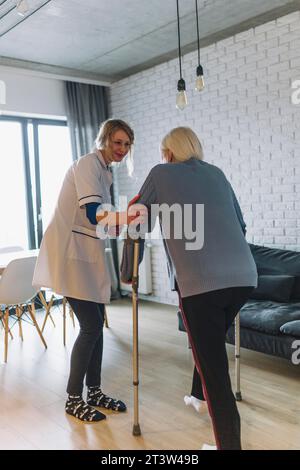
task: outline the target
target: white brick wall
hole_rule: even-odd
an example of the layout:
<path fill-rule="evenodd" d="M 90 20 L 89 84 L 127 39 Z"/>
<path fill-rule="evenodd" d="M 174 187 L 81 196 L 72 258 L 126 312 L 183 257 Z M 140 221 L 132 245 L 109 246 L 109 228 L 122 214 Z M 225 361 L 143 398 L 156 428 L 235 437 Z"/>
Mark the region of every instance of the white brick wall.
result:
<path fill-rule="evenodd" d="M 160 161 L 159 146 L 162 137 L 173 127 L 180 125 L 191 126 L 198 134 L 203 144 L 206 160 L 221 167 L 231 182 L 239 199 L 247 225 L 247 238 L 249 242 L 282 248 L 300 250 L 300 107 L 291 103 L 291 82 L 300 78 L 300 12 L 296 12 L 219 42 L 201 50 L 201 61 L 205 71 L 206 89 L 200 94 L 193 91 L 197 59 L 197 52 L 191 53 L 183 57 L 183 75 L 186 81 L 189 104 L 183 112 L 175 109 L 176 86 L 178 78 L 178 60 L 173 60 L 115 83 L 111 90 L 110 103 L 112 115 L 126 120 L 133 126 L 136 136 L 134 177 L 129 180 L 124 169 L 118 169 L 117 176 L 119 193 L 132 196 L 137 192 L 150 169 Z M 168 303 L 177 303 L 177 295 L 170 293 L 162 246 L 158 241 L 152 251 L 154 299 Z"/>

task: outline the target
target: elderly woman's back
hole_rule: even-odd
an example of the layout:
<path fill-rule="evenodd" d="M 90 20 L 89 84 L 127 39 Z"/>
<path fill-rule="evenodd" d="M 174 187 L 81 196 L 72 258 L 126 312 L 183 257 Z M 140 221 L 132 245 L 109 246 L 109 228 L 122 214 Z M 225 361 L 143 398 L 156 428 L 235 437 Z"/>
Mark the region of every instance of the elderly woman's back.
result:
<path fill-rule="evenodd" d="M 168 249 L 170 269 L 175 269 L 178 285 L 182 296 L 189 296 L 223 288 L 250 285 L 256 285 L 257 273 L 254 261 L 244 235 L 245 231 L 245 225 L 239 205 L 232 189 L 223 172 L 216 167 L 192 157 L 185 162 L 162 164 L 153 168 L 147 178 L 140 192 L 139 202 L 146 205 L 151 212 L 151 205 L 154 213 L 159 215 L 164 239 Z M 170 217 L 170 211 L 175 215 Z M 163 205 L 160 209 L 156 205 Z"/>

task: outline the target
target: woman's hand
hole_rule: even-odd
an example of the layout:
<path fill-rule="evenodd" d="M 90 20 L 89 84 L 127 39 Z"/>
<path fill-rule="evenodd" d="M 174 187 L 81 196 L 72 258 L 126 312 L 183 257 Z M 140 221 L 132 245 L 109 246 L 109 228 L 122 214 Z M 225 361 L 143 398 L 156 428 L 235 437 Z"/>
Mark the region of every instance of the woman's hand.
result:
<path fill-rule="evenodd" d="M 96 216 L 98 223 L 104 226 L 108 225 L 108 227 L 117 227 L 121 228 L 125 225 L 133 224 L 134 225 L 143 224 L 147 222 L 148 218 L 148 212 L 147 207 L 142 204 L 134 204 L 129 207 L 127 211 L 115 212 L 108 211 L 102 210 L 98 211 Z"/>
<path fill-rule="evenodd" d="M 128 208 L 127 215 L 127 225 L 131 224 L 135 225 L 142 224 L 140 225 L 147 223 L 148 219 L 148 210 L 146 206 L 142 204 L 133 204 Z"/>

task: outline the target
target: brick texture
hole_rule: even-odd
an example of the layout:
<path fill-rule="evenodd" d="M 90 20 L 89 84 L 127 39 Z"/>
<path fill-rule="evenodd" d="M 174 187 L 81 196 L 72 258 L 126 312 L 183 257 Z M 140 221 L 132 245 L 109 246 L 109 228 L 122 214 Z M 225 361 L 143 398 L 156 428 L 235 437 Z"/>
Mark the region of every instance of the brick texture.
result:
<path fill-rule="evenodd" d="M 176 87 L 178 78 L 178 60 L 172 60 L 115 83 L 110 91 L 110 107 L 112 116 L 125 119 L 133 126 L 136 136 L 134 155 L 135 170 L 132 178 L 128 177 L 125 166 L 115 170 L 116 192 L 131 197 L 137 192 L 150 169 L 161 160 L 159 144 L 163 136 L 173 127 L 183 125 L 193 127 L 202 141 L 206 160 L 222 168 L 233 186 L 242 208 L 247 226 L 247 238 L 249 242 L 300 251 L 300 105 L 291 104 L 292 82 L 300 78 L 300 12 L 295 12 L 284 17 L 211 45 L 201 50 L 201 61 L 205 71 L 206 87 L 202 94 L 193 90 L 197 63 L 197 53 L 193 52 L 183 57 L 183 75 L 187 83 L 188 105 L 183 112 L 175 108 Z M 177 304 L 177 296 L 170 291 L 161 241 L 154 241 L 152 251 L 153 299 L 172 304 Z"/>

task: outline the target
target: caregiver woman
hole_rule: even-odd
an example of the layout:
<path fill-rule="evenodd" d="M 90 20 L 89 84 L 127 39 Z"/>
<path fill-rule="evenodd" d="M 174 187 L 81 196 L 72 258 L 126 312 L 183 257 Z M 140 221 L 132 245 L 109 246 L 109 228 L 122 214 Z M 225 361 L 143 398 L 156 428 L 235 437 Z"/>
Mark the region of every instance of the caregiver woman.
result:
<path fill-rule="evenodd" d="M 80 324 L 80 331 L 72 350 L 70 372 L 67 388 L 68 398 L 65 407 L 67 413 L 85 422 L 99 421 L 106 418 L 96 407 L 122 412 L 126 410 L 126 405 L 121 401 L 105 395 L 101 388 L 101 373 L 103 342 L 104 304 L 110 302 L 111 284 L 110 277 L 105 262 L 105 250 L 104 241 L 99 239 L 96 234 L 96 212 L 101 214 L 101 205 L 110 203 L 110 187 L 112 183 L 112 175 L 109 167 L 112 162 L 121 162 L 130 151 L 134 140 L 134 133 L 127 123 L 121 120 L 111 119 L 102 124 L 95 142 L 96 146 L 95 151 L 82 157 L 69 168 L 63 183 L 53 217 L 44 235 L 34 274 L 33 285 L 40 287 L 48 287 L 67 298 Z M 112 227 L 116 224 L 116 213 L 104 213 L 110 217 L 106 217 L 106 223 Z M 124 224 L 127 220 L 127 212 L 119 212 L 117 223 Z M 84 377 L 87 387 L 87 398 L 86 403 L 82 397 Z M 132 206 L 129 214 L 134 215 L 136 206 Z"/>

